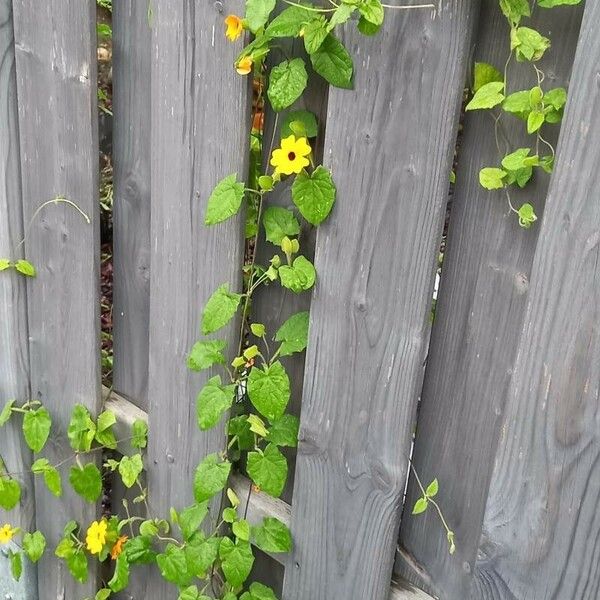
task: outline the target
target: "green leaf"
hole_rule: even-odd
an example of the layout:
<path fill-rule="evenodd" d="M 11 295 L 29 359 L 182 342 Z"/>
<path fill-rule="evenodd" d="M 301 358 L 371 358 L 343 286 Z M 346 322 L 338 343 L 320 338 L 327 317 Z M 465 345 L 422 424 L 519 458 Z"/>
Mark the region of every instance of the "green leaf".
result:
<path fill-rule="evenodd" d="M 481 170 L 479 176 L 479 180 L 482 187 L 489 190 L 500 189 L 504 187 L 503 179 L 507 176 L 506 172 L 498 168 L 487 167 Z"/>
<path fill-rule="evenodd" d="M 132 426 L 132 438 L 130 443 L 133 448 L 143 449 L 147 447 L 148 424 L 144 421 L 140 419 L 136 419 Z"/>
<path fill-rule="evenodd" d="M 151 550 L 152 540 L 151 536 L 139 535 L 128 540 L 124 547 L 124 552 L 127 557 L 128 564 L 147 564 L 155 562 L 155 553 Z"/>
<path fill-rule="evenodd" d="M 193 585 L 181 591 L 178 597 L 178 600 L 199 600 L 200 597 L 197 586 Z"/>
<path fill-rule="evenodd" d="M 67 567 L 75 580 L 84 583 L 88 581 L 88 563 L 87 558 L 83 550 L 79 549 L 75 549 L 71 555 L 66 558 Z"/>
<path fill-rule="evenodd" d="M 299 426 L 299 419 L 295 415 L 285 414 L 279 419 L 273 421 L 267 435 L 267 440 L 278 446 L 297 447 Z"/>
<path fill-rule="evenodd" d="M 500 81 L 494 81 L 484 85 L 477 90 L 470 102 L 466 105 L 466 110 L 489 109 L 494 107 L 501 103 L 505 98 L 503 94 L 501 93 L 504 88 L 504 83 Z"/>
<path fill-rule="evenodd" d="M 205 539 L 200 535 L 195 535 L 186 545 L 185 550 L 188 572 L 196 577 L 204 578 L 211 569 L 213 563 L 217 560 L 220 542 L 220 538 L 216 537 L 212 537 Z"/>
<path fill-rule="evenodd" d="M 561 109 L 565 106 L 567 99 L 567 93 L 565 89 L 561 87 L 552 89 L 546 92 L 543 97 L 544 104 L 547 106 L 551 106 L 557 111 Z"/>
<path fill-rule="evenodd" d="M 356 9 L 356 6 L 354 6 L 349 3 L 341 3 L 335 11 L 331 17 L 328 26 L 328 31 L 333 31 L 334 28 L 347 22 L 350 18 Z"/>
<path fill-rule="evenodd" d="M 277 600 L 276 596 L 272 589 L 262 584 L 257 582 L 253 582 L 249 587 L 249 591 L 244 593 L 240 598 L 240 600 Z"/>
<path fill-rule="evenodd" d="M 536 166 L 538 163 L 538 155 L 529 156 L 531 151 L 530 148 L 520 148 L 502 158 L 502 166 L 508 171 L 515 171 L 527 167 Z"/>
<path fill-rule="evenodd" d="M 89 502 L 96 502 L 102 493 L 102 481 L 100 472 L 96 465 L 91 462 L 80 468 L 76 466 L 71 467 L 69 476 L 69 480 L 75 492 Z"/>
<path fill-rule="evenodd" d="M 228 434 L 231 436 L 238 436 L 238 446 L 240 450 L 248 450 L 254 447 L 254 437 L 250 428 L 250 425 L 245 415 L 234 417 L 229 420 L 228 427 Z"/>
<path fill-rule="evenodd" d="M 68 427 L 67 433 L 72 449 L 78 452 L 87 452 L 91 449 L 91 445 L 94 439 L 96 431 L 96 426 L 91 417 L 87 408 L 77 403 L 73 409 L 70 423 Z"/>
<path fill-rule="evenodd" d="M 251 571 L 254 561 L 254 557 L 249 543 L 239 539 L 235 544 L 229 537 L 224 537 L 221 541 L 219 551 L 219 555 L 221 559 L 221 567 L 227 582 L 234 588 L 241 586 L 247 579 Z"/>
<path fill-rule="evenodd" d="M 195 473 L 194 484 L 194 495 L 196 502 L 201 503 L 210 499 L 224 488 L 227 482 L 231 468 L 231 464 L 227 461 L 220 461 L 219 457 L 215 454 L 209 454 L 198 466 Z"/>
<path fill-rule="evenodd" d="M 317 226 L 325 220 L 329 215 L 335 201 L 336 195 L 336 189 L 329 171 L 324 166 L 318 166 L 310 175 L 304 171 L 297 175 L 292 186 L 292 198 L 294 203 L 298 208 L 303 217 L 311 224 Z"/>
<path fill-rule="evenodd" d="M 159 568 L 162 577 L 167 581 L 179 586 L 184 586 L 189 584 L 191 578 L 188 570 L 186 558 L 184 550 L 172 544 L 168 544 L 164 553 L 156 555 L 156 562 Z"/>
<path fill-rule="evenodd" d="M 279 246 L 283 238 L 287 236 L 297 236 L 300 232 L 300 226 L 293 212 L 285 208 L 274 206 L 270 206 L 265 210 L 263 218 L 263 223 L 266 235 L 266 240 L 274 244 Z"/>
<path fill-rule="evenodd" d="M 208 368 L 216 364 L 225 364 L 225 359 L 223 351 L 228 343 L 221 340 L 210 340 L 208 341 L 199 341 L 194 344 L 187 359 L 187 365 L 189 369 L 196 371 L 200 371 Z"/>
<path fill-rule="evenodd" d="M 545 120 L 545 116 L 543 112 L 533 110 L 528 116 L 527 123 L 527 130 L 530 135 L 538 131 L 543 124 Z"/>
<path fill-rule="evenodd" d="M 380 25 L 375 25 L 367 20 L 364 16 L 361 16 L 358 22 L 357 27 L 360 33 L 366 36 L 374 36 L 380 31 L 381 27 Z"/>
<path fill-rule="evenodd" d="M 312 54 L 318 50 L 328 34 L 327 22 L 323 16 L 320 15 L 315 17 L 308 23 L 307 23 L 303 29 L 304 33 L 303 37 L 306 51 L 308 54 Z"/>
<path fill-rule="evenodd" d="M 143 470 L 143 462 L 140 454 L 136 454 L 132 456 L 124 456 L 120 459 L 118 470 L 124 485 L 128 488 L 132 488 Z"/>
<path fill-rule="evenodd" d="M 314 13 L 310 11 L 299 7 L 291 6 L 284 10 L 269 23 L 265 30 L 265 34 L 269 37 L 275 38 L 284 37 L 297 37 L 305 23 L 309 21 Z"/>
<path fill-rule="evenodd" d="M 271 443 L 265 448 L 264 452 L 249 452 L 247 462 L 247 471 L 254 483 L 264 492 L 274 497 L 279 497 L 283 491 L 286 482 L 288 470 L 287 460 L 275 445 Z"/>
<path fill-rule="evenodd" d="M 4 476 L 0 476 L 0 507 L 8 511 L 12 510 L 19 502 L 21 497 L 21 488 L 18 481 Z"/>
<path fill-rule="evenodd" d="M 230 286 L 226 283 L 218 288 L 209 299 L 202 314 L 202 333 L 206 335 L 210 334 L 226 325 L 234 316 L 238 308 L 242 295 L 228 291 Z"/>
<path fill-rule="evenodd" d="M 235 385 L 222 385 L 221 377 L 218 375 L 209 379 L 197 397 L 197 415 L 198 425 L 201 430 L 207 430 L 217 425 L 222 416 L 231 406 L 233 402 L 235 391 Z"/>
<path fill-rule="evenodd" d="M 237 181 L 237 174 L 231 174 L 220 181 L 214 189 L 208 200 L 205 224 L 210 226 L 224 221 L 235 215 L 239 211 L 244 195 L 244 184 Z"/>
<path fill-rule="evenodd" d="M 277 361 L 271 365 L 265 365 L 262 369 L 257 367 L 252 369 L 248 378 L 247 385 L 248 395 L 251 402 L 256 409 L 264 416 L 272 421 L 281 418 L 285 411 L 290 398 L 290 383 L 289 378 L 281 362 Z"/>
<path fill-rule="evenodd" d="M 253 335 L 260 338 L 264 337 L 266 333 L 266 329 L 264 324 L 257 323 L 254 323 L 250 324 L 250 329 Z"/>
<path fill-rule="evenodd" d="M 252 33 L 256 33 L 267 21 L 276 4 L 276 0 L 246 0 L 246 11 L 245 18 L 249 28 Z"/>
<path fill-rule="evenodd" d="M 437 478 L 435 478 L 428 486 L 426 489 L 426 496 L 429 498 L 435 497 L 437 494 L 439 490 L 439 484 Z"/>
<path fill-rule="evenodd" d="M 19 581 L 21 577 L 22 573 L 22 552 L 14 552 L 10 549 L 9 553 L 11 568 L 11 573 L 15 581 Z"/>
<path fill-rule="evenodd" d="M 353 65 L 352 59 L 347 51 L 340 41 L 330 33 L 325 39 L 317 51 L 310 55 L 312 65 L 314 70 L 327 81 L 332 85 L 341 88 L 351 89 L 352 85 Z M 341 4 L 338 10 L 348 5 Z"/>
<path fill-rule="evenodd" d="M 423 497 L 421 497 L 416 501 L 411 514 L 415 515 L 423 513 L 428 507 L 428 502 L 427 498 Z"/>
<path fill-rule="evenodd" d="M 106 588 L 102 588 L 96 593 L 95 598 L 94 600 L 108 600 L 111 594 L 111 590 Z"/>
<path fill-rule="evenodd" d="M 516 56 L 518 61 L 535 61 L 539 60 L 550 46 L 550 40 L 535 30 L 527 27 L 519 27 L 511 30 L 511 49 L 516 51 Z"/>
<path fill-rule="evenodd" d="M 25 533 L 22 543 L 23 549 L 31 562 L 36 563 L 43 555 L 46 545 L 46 540 L 43 534 L 39 531 L 35 531 L 34 533 Z"/>
<path fill-rule="evenodd" d="M 34 266 L 30 262 L 26 260 L 21 259 L 16 261 L 15 266 L 16 270 L 22 274 L 29 277 L 36 277 L 36 270 Z"/>
<path fill-rule="evenodd" d="M 476 62 L 474 69 L 474 77 L 473 92 L 477 92 L 483 86 L 493 82 L 503 82 L 503 74 L 492 65 L 488 64 L 489 63 Z"/>
<path fill-rule="evenodd" d="M 252 529 L 253 536 L 256 546 L 265 552 L 278 553 L 283 553 L 291 551 L 292 547 L 292 538 L 289 528 L 283 523 L 277 519 L 272 517 L 265 517 L 261 525 Z"/>
<path fill-rule="evenodd" d="M 122 553 L 117 557 L 113 576 L 108 583 L 108 585 L 113 592 L 116 593 L 123 590 L 128 586 L 130 570 L 127 560 L 126 554 Z"/>
<path fill-rule="evenodd" d="M 244 541 L 249 541 L 250 537 L 250 526 L 246 520 L 242 519 L 243 520 L 235 521 L 232 525 L 232 531 L 235 536 L 240 539 Z"/>
<path fill-rule="evenodd" d="M 384 11 L 381 0 L 362 0 L 358 5 L 358 9 L 361 15 L 372 24 L 376 26 L 382 26 L 384 19 Z"/>
<path fill-rule="evenodd" d="M 40 452 L 45 445 L 50 433 L 51 425 L 51 420 L 49 412 L 46 408 L 42 407 L 36 410 L 30 410 L 24 414 L 23 423 L 23 432 L 25 440 L 30 449 L 35 453 Z"/>
<path fill-rule="evenodd" d="M 514 114 L 520 118 L 526 120 L 531 109 L 530 104 L 530 91 L 525 90 L 512 93 L 504 99 L 502 106 L 503 110 Z"/>
<path fill-rule="evenodd" d="M 8 400 L 5 404 L 0 414 L 0 427 L 6 424 L 9 420 L 12 414 L 12 409 L 15 403 L 15 400 Z"/>
<path fill-rule="evenodd" d="M 524 203 L 518 210 L 519 224 L 522 228 L 529 229 L 537 219 L 532 205 L 528 203 Z"/>
<path fill-rule="evenodd" d="M 104 411 L 97 417 L 97 427 L 95 437 L 96 441 L 102 446 L 109 449 L 116 449 L 117 445 L 116 439 L 112 429 L 113 426 L 116 422 L 116 416 L 110 411 Z"/>
<path fill-rule="evenodd" d="M 52 466 L 46 458 L 41 458 L 32 463 L 32 472 L 35 474 L 43 474 L 44 480 L 47 487 L 54 496 L 59 497 L 62 495 L 62 486 L 59 471 L 53 466 Z"/>
<path fill-rule="evenodd" d="M 194 504 L 184 509 L 179 515 L 178 521 L 183 537 L 185 541 L 189 540 L 198 529 L 208 513 L 208 505 L 205 501 L 198 504 Z"/>
<path fill-rule="evenodd" d="M 522 17 L 529 17 L 531 14 L 528 0 L 500 0 L 500 7 L 503 13 L 512 24 L 518 25 Z"/>
<path fill-rule="evenodd" d="M 308 341 L 309 319 L 309 311 L 304 311 L 293 315 L 280 327 L 275 336 L 275 341 L 281 342 L 280 356 L 287 356 L 297 352 L 302 352 L 307 346 Z"/>
<path fill-rule="evenodd" d="M 271 69 L 267 94 L 273 109 L 278 112 L 290 106 L 301 96 L 305 89 L 308 81 L 308 77 L 304 62 L 301 58 L 295 58 L 290 61 L 286 60 Z"/>
<path fill-rule="evenodd" d="M 552 173 L 554 165 L 554 156 L 548 155 L 550 156 L 545 156 L 541 158 L 539 162 L 539 166 L 547 173 Z"/>
<path fill-rule="evenodd" d="M 551 8 L 562 5 L 576 5 L 581 3 L 581 0 L 538 0 L 538 5 L 543 8 Z"/>
<path fill-rule="evenodd" d="M 6 270 L 11 267 L 11 261 L 8 259 L 4 258 L 0 258 L 0 272 Z"/>
<path fill-rule="evenodd" d="M 307 260 L 304 256 L 298 256 L 291 266 L 284 265 L 279 268 L 279 275 L 282 286 L 291 290 L 296 293 L 308 290 L 313 287 L 316 277 L 316 272 L 314 267 L 311 262 Z"/>

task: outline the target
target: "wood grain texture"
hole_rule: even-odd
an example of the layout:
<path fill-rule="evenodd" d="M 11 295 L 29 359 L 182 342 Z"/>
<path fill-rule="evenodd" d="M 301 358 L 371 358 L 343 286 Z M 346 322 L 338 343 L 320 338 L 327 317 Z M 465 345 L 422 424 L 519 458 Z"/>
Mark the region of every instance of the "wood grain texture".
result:
<path fill-rule="evenodd" d="M 483 112 L 467 113 L 459 153 L 459 161 L 440 290 L 421 399 L 413 459 L 418 473 L 428 482 L 436 476 L 440 483 L 440 496 L 445 514 L 456 534 L 457 551 L 453 557 L 448 554 L 445 534 L 434 511 L 413 518 L 410 512 L 418 493 L 416 482 L 411 477 L 400 534 L 401 551 L 396 566 L 398 573 L 446 599 L 466 599 L 477 554 L 486 496 L 494 460 L 496 443 L 526 304 L 531 267 L 540 223 L 527 231 L 521 229 L 514 215 L 509 214 L 506 199 L 501 192 L 488 192 L 479 186 L 478 173 L 482 167 L 499 164 L 492 119 Z M 547 75 L 547 88 L 568 84 L 581 18 L 580 6 L 536 11 L 531 25 L 552 38 L 553 46 L 540 65 Z M 508 54 L 508 28 L 496 0 L 484 0 L 479 21 L 475 60 L 502 66 Z M 517 205 L 530 200 L 541 217 L 550 177 L 541 174 L 524 191 L 514 193 L 513 202 Z M 503 149 L 508 137 L 511 149 L 529 145 L 530 141 L 521 122 L 508 114 L 503 120 L 500 142 Z M 535 75 L 531 67 L 513 62 L 509 68 L 509 93 L 534 86 Z M 544 135 L 555 143 L 558 127 L 545 128 Z"/>
<path fill-rule="evenodd" d="M 198 430 L 195 399 L 203 384 L 213 373 L 191 374 L 186 368 L 186 356 L 199 335 L 200 313 L 211 294 L 224 282 L 239 292 L 243 251 L 242 222 L 239 217 L 213 228 L 204 227 L 206 202 L 216 182 L 235 171 L 242 179 L 246 178 L 250 112 L 248 79 L 237 75 L 232 65 L 242 43 L 232 44 L 224 37 L 223 15 L 242 11 L 242 2 L 210 3 L 193 0 L 168 0 L 153 4 L 152 110 L 152 225 L 149 399 L 150 439 L 148 453 L 148 475 L 152 511 L 166 516 L 173 501 L 178 509 L 191 503 L 194 469 L 206 455 L 224 448 L 224 426 L 202 433 Z M 149 578 L 153 597 L 159 600 L 173 597 L 174 589 L 152 574 Z M 234 357 L 237 350 L 239 323 L 233 323 L 215 336 L 229 341 L 229 351 Z"/>
<path fill-rule="evenodd" d="M 17 106 L 12 14 L 11 0 L 0 0 L 0 133 L 0 223 L 0 256 L 13 259 L 23 257 L 14 250 L 23 236 Z M 21 404 L 29 398 L 29 362 L 28 351 L 26 282 L 22 276 L 12 270 L 0 272 L 0 407 L 9 399 L 16 399 Z M 14 477 L 19 480 L 23 491 L 20 503 L 10 514 L 0 509 L 0 523 L 8 523 L 28 529 L 33 526 L 35 518 L 35 504 L 32 478 L 22 472 L 31 465 L 31 454 L 23 440 L 20 414 L 0 430 L 0 459 L 8 471 L 21 473 Z M 27 569 L 19 583 L 14 582 L 10 574 L 10 562 L 6 554 L 0 553 L 0 597 L 10 596 L 14 600 L 37 600 L 37 585 L 35 569 Z"/>
<path fill-rule="evenodd" d="M 284 581 L 284 600 L 323 600 L 338 596 L 350 600 L 382 600 L 388 596 L 417 397 L 420 391 L 429 330 L 428 323 L 434 272 L 443 222 L 463 84 L 477 2 L 456 1 L 445 3 L 440 11 L 391 11 L 378 39 L 363 38 L 350 27 L 344 39 L 356 61 L 355 91 L 330 90 L 325 153 L 338 188 L 338 200 L 331 219 L 319 228 L 315 261 L 319 278 L 313 297 L 293 506 L 293 530 L 295 546 Z"/>
<path fill-rule="evenodd" d="M 114 123 L 113 147 L 114 183 L 113 239 L 114 273 L 113 339 L 114 359 L 113 381 L 114 389 L 132 399 L 140 408 L 147 409 L 150 264 L 150 162 L 151 138 L 150 129 L 151 33 L 147 3 L 134 0 L 116 0 L 113 4 L 113 101 Z"/>
<path fill-rule="evenodd" d="M 74 403 L 85 404 L 94 415 L 101 406 L 99 351 L 99 236 L 95 2 L 91 0 L 52 0 L 42 3 L 31 0 L 15 0 L 13 4 L 14 13 L 24 220 L 27 224 L 43 202 L 62 194 L 75 203 L 92 219 L 89 225 L 76 210 L 63 204 L 46 207 L 35 219 L 25 243 L 25 254 L 37 268 L 38 276 L 28 282 L 29 349 L 31 368 L 31 396 L 42 401 L 53 415 L 54 428 L 44 454 L 53 463 L 65 458 L 72 452 L 66 439 L 66 430 Z M 75 519 L 84 526 L 97 517 L 97 506 L 86 503 L 66 485 L 61 500 L 50 495 L 43 483 L 36 481 L 36 526 L 46 534 L 49 548 L 55 548 L 67 520 Z M 40 599 L 77 598 L 95 594 L 97 588 L 93 568 L 87 585 L 76 584 L 63 563 L 47 551 L 38 566 Z"/>
<path fill-rule="evenodd" d="M 593 600 L 600 595 L 597 549 L 600 536 L 600 519 L 597 508 L 600 495 L 600 333 L 598 328 L 600 309 L 600 204 L 598 200 L 600 149 L 597 142 L 600 132 L 600 70 L 599 3 L 586 3 L 583 26 L 573 69 L 569 100 L 559 142 L 557 164 L 552 179 L 532 271 L 528 303 L 507 402 L 485 514 L 480 554 L 475 571 L 471 598 L 535 600 L 564 599 Z"/>

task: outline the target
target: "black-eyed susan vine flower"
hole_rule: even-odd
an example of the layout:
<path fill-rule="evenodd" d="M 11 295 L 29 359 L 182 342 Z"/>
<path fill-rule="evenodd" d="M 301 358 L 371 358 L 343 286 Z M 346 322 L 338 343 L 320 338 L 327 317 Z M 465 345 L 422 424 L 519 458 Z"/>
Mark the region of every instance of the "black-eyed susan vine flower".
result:
<path fill-rule="evenodd" d="M 252 59 L 248 56 L 247 56 L 240 59 L 236 66 L 236 71 L 241 75 L 249 75 L 252 70 L 253 63 Z"/>
<path fill-rule="evenodd" d="M 311 148 L 305 137 L 296 138 L 293 134 L 281 140 L 281 147 L 273 151 L 270 163 L 275 168 L 275 172 L 284 175 L 298 174 L 311 163 L 307 157 L 311 154 Z"/>
<path fill-rule="evenodd" d="M 0 544 L 6 544 L 10 542 L 18 531 L 18 529 L 12 528 L 10 524 L 4 524 L 0 529 Z"/>
<path fill-rule="evenodd" d="M 244 27 L 242 19 L 236 15 L 231 14 L 227 16 L 224 21 L 226 27 L 226 31 L 225 35 L 230 41 L 234 41 L 238 39 L 241 35 L 243 31 Z"/>
<path fill-rule="evenodd" d="M 122 554 L 124 546 L 128 539 L 129 539 L 127 535 L 121 535 L 117 540 L 113 546 L 110 553 L 111 559 L 115 560 Z"/>
<path fill-rule="evenodd" d="M 86 547 L 91 554 L 99 554 L 101 553 L 106 542 L 108 525 L 106 519 L 92 522 L 86 533 Z"/>

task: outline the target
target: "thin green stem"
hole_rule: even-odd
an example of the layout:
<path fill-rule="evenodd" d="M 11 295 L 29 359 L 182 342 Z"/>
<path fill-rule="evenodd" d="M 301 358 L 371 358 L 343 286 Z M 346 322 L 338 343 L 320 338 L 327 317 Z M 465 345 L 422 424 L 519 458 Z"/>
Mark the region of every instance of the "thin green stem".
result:
<path fill-rule="evenodd" d="M 408 5 L 397 5 L 381 4 L 385 8 L 400 10 L 420 9 L 429 8 L 433 9 L 436 7 L 435 4 L 428 3 L 430 4 Z"/>
<path fill-rule="evenodd" d="M 327 13 L 336 12 L 337 8 L 328 9 L 322 8 L 312 7 L 297 3 L 290 0 L 283 0 L 286 4 L 304 9 L 310 12 L 321 13 Z"/>

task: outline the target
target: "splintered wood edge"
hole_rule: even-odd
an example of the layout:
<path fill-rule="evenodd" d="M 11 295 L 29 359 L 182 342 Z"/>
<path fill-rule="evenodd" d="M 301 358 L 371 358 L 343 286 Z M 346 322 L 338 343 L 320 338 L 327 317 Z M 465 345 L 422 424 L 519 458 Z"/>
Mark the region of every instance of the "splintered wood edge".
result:
<path fill-rule="evenodd" d="M 241 501 L 240 508 L 241 514 L 246 514 L 246 519 L 252 524 L 260 523 L 265 517 L 274 517 L 278 519 L 289 527 L 291 523 L 291 506 L 283 501 L 272 497 L 255 489 L 250 492 L 252 485 L 249 479 L 238 473 L 234 473 L 230 479 L 230 485 Z M 104 408 L 111 411 L 116 416 L 116 423 L 113 429 L 118 442 L 118 450 L 122 453 L 130 453 L 131 449 L 128 442 L 131 436 L 131 430 L 133 423 L 137 420 L 148 422 L 148 415 L 128 400 L 107 388 L 103 388 Z M 404 581 L 393 581 L 390 590 L 389 600 L 434 600 L 432 596 Z M 285 566 L 287 554 L 269 554 L 273 559 Z"/>

